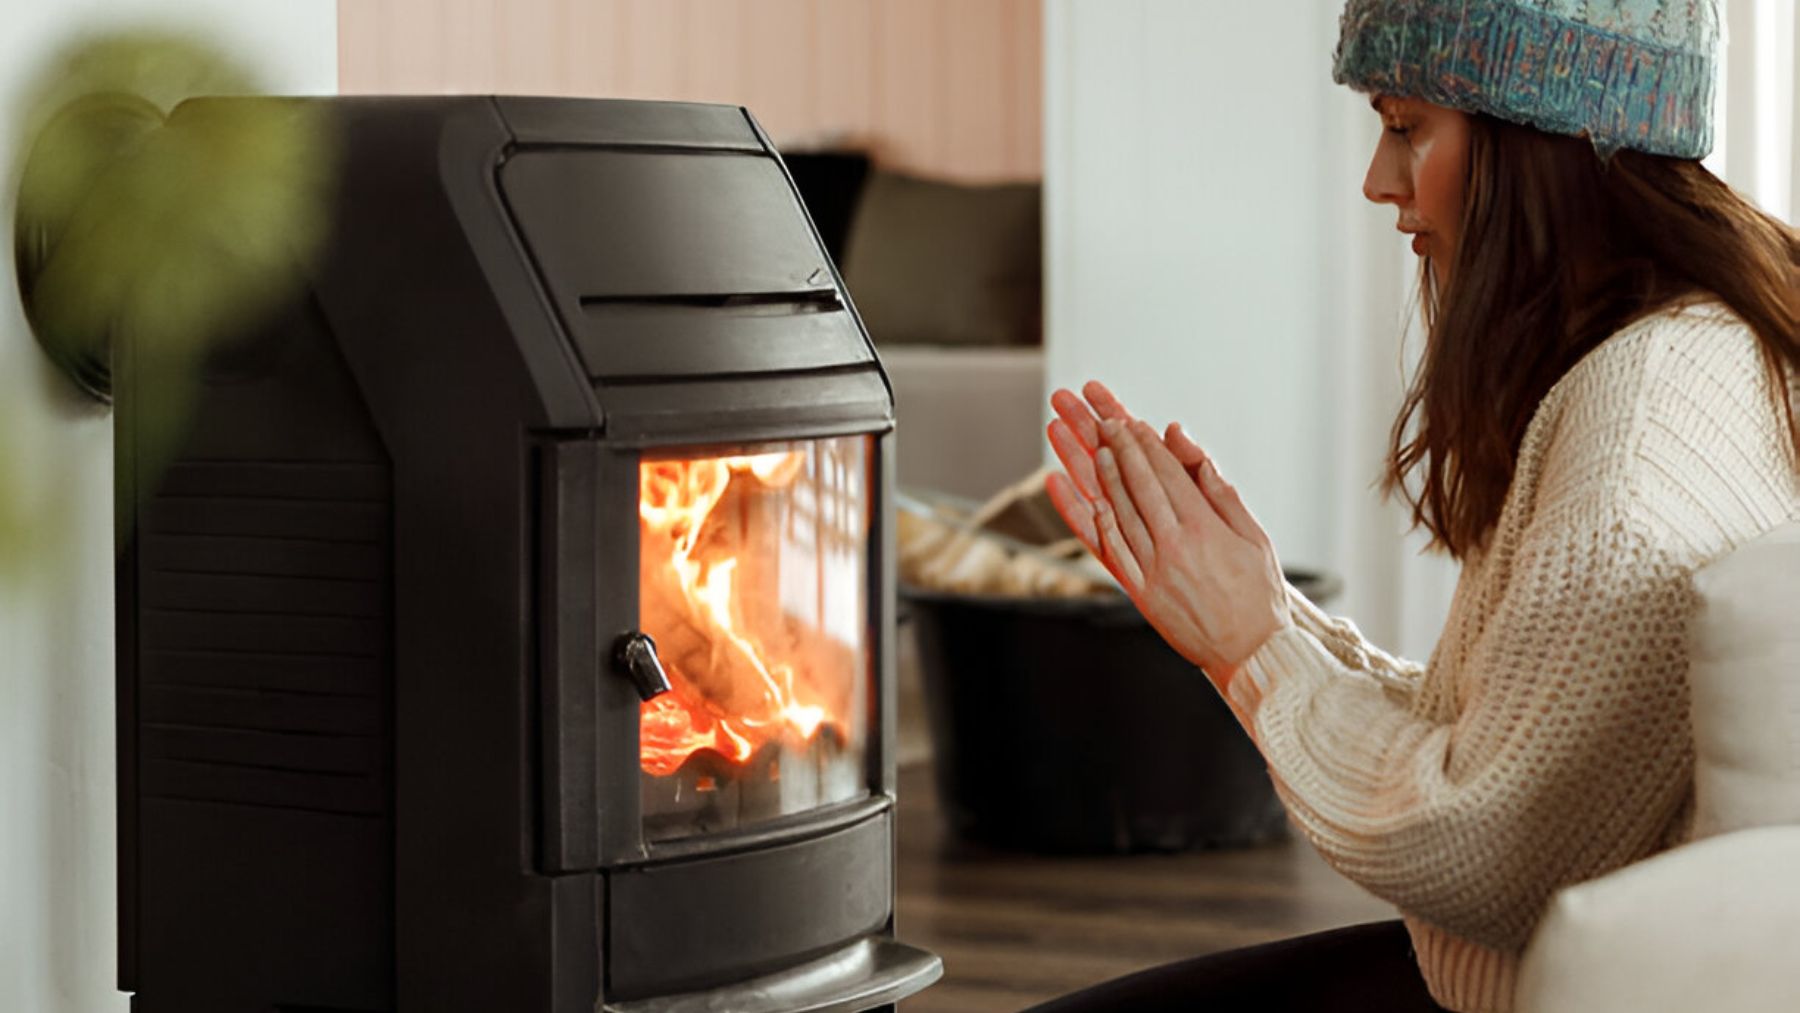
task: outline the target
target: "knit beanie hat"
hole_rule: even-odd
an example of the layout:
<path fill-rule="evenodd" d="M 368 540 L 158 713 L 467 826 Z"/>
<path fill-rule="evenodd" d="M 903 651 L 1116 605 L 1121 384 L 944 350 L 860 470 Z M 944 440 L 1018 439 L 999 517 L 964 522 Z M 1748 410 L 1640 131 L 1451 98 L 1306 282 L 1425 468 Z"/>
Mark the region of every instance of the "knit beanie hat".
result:
<path fill-rule="evenodd" d="M 1701 158 L 1711 150 L 1719 20 L 1713 0 L 1348 0 L 1342 19 L 1333 79 L 1361 91 L 1411 97 L 1469 112 L 1484 113 L 1552 133 L 1588 136 L 1603 158 L 1622 148 L 1684 158 Z"/>

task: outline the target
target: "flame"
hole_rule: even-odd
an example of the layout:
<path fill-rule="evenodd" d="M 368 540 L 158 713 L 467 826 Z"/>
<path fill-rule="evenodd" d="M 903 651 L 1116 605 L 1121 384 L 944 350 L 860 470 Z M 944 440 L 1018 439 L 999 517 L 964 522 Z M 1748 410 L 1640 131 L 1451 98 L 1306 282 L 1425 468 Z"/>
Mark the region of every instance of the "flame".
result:
<path fill-rule="evenodd" d="M 677 461 L 654 461 L 641 464 L 640 516 L 645 529 L 669 536 L 674 548 L 666 565 L 672 569 L 682 598 L 680 606 L 694 626 L 710 633 L 714 650 L 731 653 L 755 675 L 758 707 L 726 716 L 664 657 L 674 690 L 642 705 L 640 729 L 642 769 L 655 776 L 671 775 L 697 750 L 712 749 L 734 763 L 746 762 L 765 742 L 788 736 L 809 742 L 830 717 L 824 707 L 799 699 L 793 666 L 771 661 L 753 634 L 741 629 L 733 608 L 734 584 L 740 561 L 736 556 L 708 559 L 697 550 L 706 522 L 734 480 L 750 480 L 778 490 L 792 484 L 807 464 L 802 451 Z"/>

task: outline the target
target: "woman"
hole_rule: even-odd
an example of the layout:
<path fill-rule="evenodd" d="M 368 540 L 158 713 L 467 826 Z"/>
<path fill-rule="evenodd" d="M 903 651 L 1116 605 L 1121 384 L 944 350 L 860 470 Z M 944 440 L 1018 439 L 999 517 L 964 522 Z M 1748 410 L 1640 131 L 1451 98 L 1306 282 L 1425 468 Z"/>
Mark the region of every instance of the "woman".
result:
<path fill-rule="evenodd" d="M 1296 824 L 1339 871 L 1398 906 L 1405 921 L 1326 934 L 1158 969 L 1055 1002 L 1044 1009 L 1510 1009 L 1518 958 L 1553 893 L 1683 841 L 1693 793 L 1685 656 L 1694 570 L 1800 513 L 1796 429 L 1786 374 L 1800 369 L 1800 241 L 1793 230 L 1754 209 L 1706 171 L 1718 26 L 1711 4 L 1693 0 L 1351 0 L 1343 18 L 1335 79 L 1370 94 L 1384 128 L 1364 186 L 1370 200 L 1393 206 L 1423 263 L 1427 350 L 1393 431 L 1384 485 L 1463 567 L 1446 626 L 1428 666 L 1395 660 L 1362 640 L 1352 624 L 1322 615 L 1286 585 L 1270 542 L 1232 487 L 1176 425 L 1158 435 L 1094 383 L 1083 400 L 1059 390 L 1049 436 L 1067 472 L 1049 483 L 1056 506 L 1165 638 L 1212 679 L 1258 744 Z"/>

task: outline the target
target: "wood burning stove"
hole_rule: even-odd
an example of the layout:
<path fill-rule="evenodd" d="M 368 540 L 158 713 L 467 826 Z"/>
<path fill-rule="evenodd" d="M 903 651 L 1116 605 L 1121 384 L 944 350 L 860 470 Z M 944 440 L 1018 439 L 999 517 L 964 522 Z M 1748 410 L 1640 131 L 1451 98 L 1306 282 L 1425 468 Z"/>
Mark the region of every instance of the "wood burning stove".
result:
<path fill-rule="evenodd" d="M 157 455 L 132 439 L 171 396 L 125 343 L 114 353 L 122 516 L 118 592 L 122 985 L 139 1013 L 861 1010 L 889 1005 L 936 979 L 939 960 L 893 938 L 892 397 L 871 346 L 771 144 L 743 109 L 662 103 L 468 97 L 320 100 L 342 157 L 331 242 L 301 301 L 211 357 L 178 449 Z"/>

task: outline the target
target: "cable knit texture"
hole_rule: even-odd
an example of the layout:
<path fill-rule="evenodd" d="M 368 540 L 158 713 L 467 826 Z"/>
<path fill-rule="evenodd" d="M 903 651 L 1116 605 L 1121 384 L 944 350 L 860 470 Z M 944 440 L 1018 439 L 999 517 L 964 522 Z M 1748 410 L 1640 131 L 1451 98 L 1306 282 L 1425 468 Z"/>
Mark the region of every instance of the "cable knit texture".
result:
<path fill-rule="evenodd" d="M 1471 112 L 1482 112 L 1556 133 L 1588 137 L 1604 156 L 1625 148 L 1684 158 L 1701 158 L 1712 148 L 1714 92 L 1718 58 L 1719 21 L 1715 0 L 1347 0 L 1334 65 L 1334 80 L 1365 92 L 1409 96 Z"/>
<path fill-rule="evenodd" d="M 1518 957 L 1553 893 L 1681 842 L 1692 818 L 1693 746 L 1688 721 L 1687 636 L 1697 602 L 1691 579 L 1697 569 L 1800 513 L 1800 491 L 1784 416 L 1754 333 L 1719 305 L 1701 305 L 1649 317 L 1619 332 L 1579 362 L 1542 400 L 1529 426 L 1501 516 L 1485 547 L 1466 558 L 1443 633 L 1427 666 L 1395 659 L 1366 642 L 1351 623 L 1325 615 L 1290 591 L 1292 622 L 1260 649 L 1229 683 L 1229 701 L 1257 741 L 1295 821 L 1335 869 L 1402 909 L 1426 980 L 1437 1002 L 1464 1013 L 1510 1010 Z"/>

